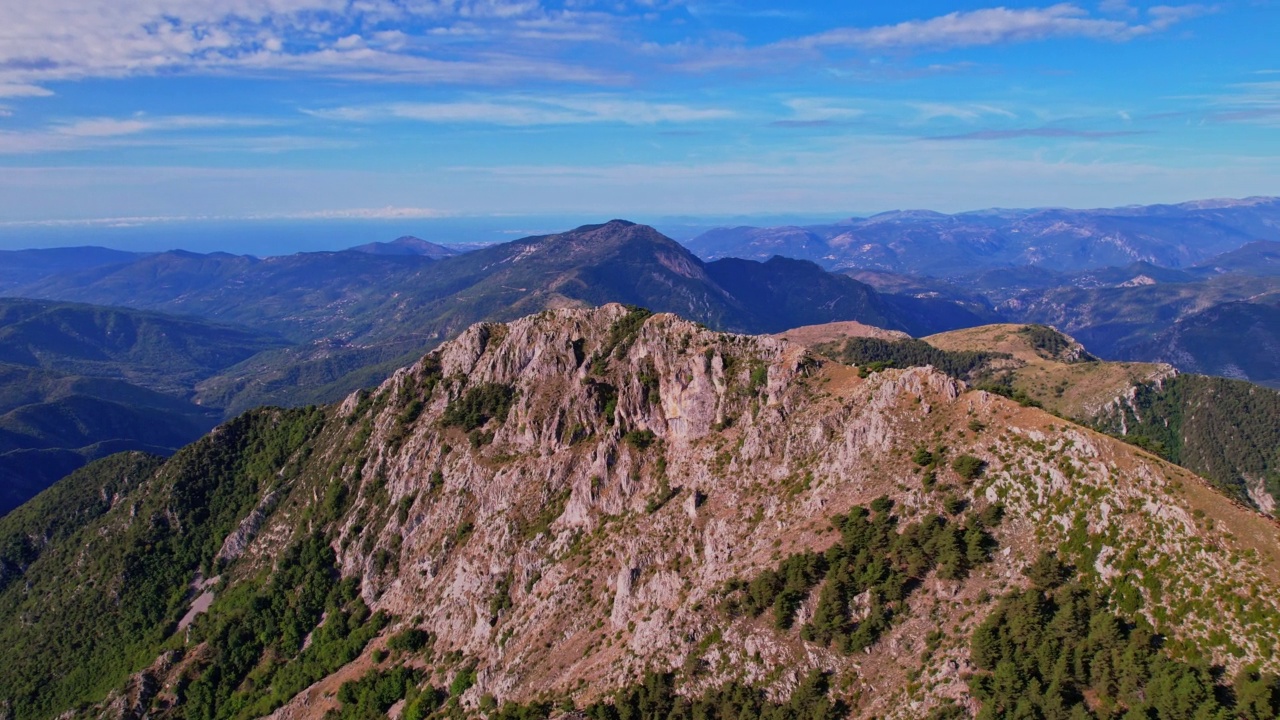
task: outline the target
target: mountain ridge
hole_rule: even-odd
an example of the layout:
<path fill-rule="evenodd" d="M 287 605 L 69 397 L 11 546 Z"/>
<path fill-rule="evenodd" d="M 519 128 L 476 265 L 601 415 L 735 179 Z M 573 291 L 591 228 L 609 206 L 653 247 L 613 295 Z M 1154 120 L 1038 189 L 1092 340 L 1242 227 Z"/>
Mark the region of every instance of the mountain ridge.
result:
<path fill-rule="evenodd" d="M 389 702 L 368 698 L 376 713 L 403 699 L 403 712 L 475 714 L 502 707 L 544 718 L 557 703 L 622 705 L 637 682 L 654 689 L 653 702 L 674 703 L 756 687 L 774 702 L 843 703 L 856 718 L 994 713 L 1028 686 L 989 686 L 1000 651 L 983 643 L 1021 598 L 1098 597 L 1094 619 L 1179 682 L 1200 683 L 1195 708 L 1217 704 L 1207 663 L 1220 663 L 1247 688 L 1252 670 L 1274 673 L 1280 625 L 1280 551 L 1273 522 L 1226 500 L 1199 477 L 1113 439 L 923 368 L 861 373 L 778 339 L 717 333 L 678 318 L 610 305 L 601 308 L 548 310 L 507 323 L 477 324 L 370 392 L 357 393 L 329 408 L 257 411 L 228 424 L 143 478 L 68 539 L 23 552 L 0 596 L 0 619 L 27 612 L 36 625 L 0 621 L 0 687 L 23 688 L 13 706 L 16 720 L 57 715 L 73 695 L 85 714 L 314 717 L 362 708 L 363 682 L 389 688 Z M 1080 708 L 1160 706 L 1174 697 L 1153 678 L 1130 674 L 1143 692 L 1109 691 L 1092 701 L 1093 684 L 1068 672 L 1071 690 L 1051 697 Z M 130 566 L 137 589 L 104 614 L 95 644 L 67 644 L 61 624 L 99 603 Z M 212 603 L 182 634 L 170 630 L 189 607 L 191 582 L 217 571 Z M 52 594 L 69 559 L 84 551 L 100 557 L 71 596 Z M 858 591 L 840 589 L 842 565 L 872 560 L 883 564 Z M 115 664 L 117 618 L 135 618 L 128 670 Z M 1163 633 L 1163 645 L 1149 648 L 1118 620 Z M 129 565 L 145 546 L 164 555 L 147 566 Z M 861 544 L 864 532 L 891 544 L 892 553 Z M 0 538 L 29 532 L 0 520 Z M 806 695 L 811 670 L 830 674 Z M 50 681 L 49 668 L 87 668 Z M 101 481 L 120 488 L 118 467 Z"/>
<path fill-rule="evenodd" d="M 945 214 L 928 211 L 893 211 L 833 224 L 802 227 L 757 228 L 751 227 L 715 228 L 689 241 L 688 246 L 703 258 L 714 259 L 731 256 L 760 259 L 775 254 L 812 260 L 831 270 L 864 269 L 950 277 L 1009 266 L 1029 265 L 1076 271 L 1143 261 L 1174 268 L 1189 266 L 1252 241 L 1280 239 L 1280 198 L 1261 198 L 1235 202 L 1206 202 L 1085 210 L 1050 208 L 979 211 Z"/>

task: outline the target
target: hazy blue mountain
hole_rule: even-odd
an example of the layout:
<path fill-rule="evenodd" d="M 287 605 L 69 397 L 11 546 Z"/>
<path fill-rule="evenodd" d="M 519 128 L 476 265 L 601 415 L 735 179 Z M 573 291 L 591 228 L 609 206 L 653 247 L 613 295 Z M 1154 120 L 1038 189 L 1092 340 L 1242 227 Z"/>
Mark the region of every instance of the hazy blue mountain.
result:
<path fill-rule="evenodd" d="M 121 379 L 176 396 L 188 395 L 193 384 L 262 351 L 287 344 L 279 338 L 259 331 L 192 318 L 115 307 L 0 297 L 0 363 L 47 369 L 74 375 Z"/>
<path fill-rule="evenodd" d="M 98 267 L 125 264 L 138 259 L 142 254 L 97 247 L 88 246 L 7 251 L 0 251 L 0 293 L 6 293 L 44 278 Z"/>
<path fill-rule="evenodd" d="M 1280 242 L 1260 240 L 1210 259 L 1198 263 L 1194 270 L 1200 273 L 1235 273 L 1253 275 L 1280 276 Z"/>
<path fill-rule="evenodd" d="M 52 277 L 19 290 L 22 296 L 114 305 L 192 315 L 269 330 L 301 342 L 336 333 L 360 322 L 360 307 L 370 299 L 377 299 L 431 260 L 418 256 L 387 256 L 356 252 L 303 253 L 262 259 L 224 253 L 198 254 L 179 250 L 140 258 L 130 264 L 99 268 Z"/>
<path fill-rule="evenodd" d="M 1196 366 L 1184 364 L 1185 358 L 1171 357 L 1158 350 L 1156 338 L 1171 331 L 1179 321 L 1222 304 L 1254 302 L 1280 289 L 1280 284 L 1273 278 L 1223 274 L 1201 282 L 1133 284 L 1099 287 L 1064 286 L 1026 292 L 999 303 L 997 310 L 1010 320 L 1051 325 L 1070 334 L 1104 359 L 1167 361 L 1186 370 L 1200 370 Z M 1272 312 L 1268 304 L 1258 312 Z M 1232 332 L 1235 328 L 1224 327 L 1222 332 Z"/>
<path fill-rule="evenodd" d="M 205 433 L 222 419 L 222 412 L 115 379 L 78 376 L 43 369 L 0 363 L 0 516 L 70 472 L 92 460 L 126 450 L 138 450 L 167 455 Z"/>
<path fill-rule="evenodd" d="M 716 228 L 690 240 L 687 245 L 702 258 L 738 257 L 762 260 L 775 254 L 813 260 L 830 269 L 857 268 L 948 277 L 967 275 L 986 269 L 1028 265 L 1070 272 L 1145 262 L 1168 268 L 1184 268 L 1257 240 L 1280 240 L 1280 199 L 1257 198 L 1240 201 L 1208 201 L 1197 203 L 1090 210 L 1051 209 L 991 210 L 950 215 L 928 211 L 895 211 L 829 225 L 763 228 L 751 227 Z"/>
<path fill-rule="evenodd" d="M 216 377 L 200 380 L 198 397 L 204 405 L 240 410 L 266 402 L 287 404 L 330 400 L 371 383 L 476 321 L 509 319 L 550 307 L 620 302 L 676 313 L 724 330 L 771 333 L 798 325 L 852 319 L 917 333 L 929 333 L 990 320 L 981 307 L 954 303 L 948 298 L 892 298 L 846 276 L 830 274 L 811 263 L 780 259 L 763 262 L 732 260 L 704 263 L 685 248 L 648 226 L 616 221 L 549 235 L 526 238 L 436 260 L 420 255 L 385 255 L 366 252 L 310 253 L 263 259 L 223 254 L 163 253 L 120 266 L 96 268 L 46 279 L 27 289 L 33 295 L 185 313 L 274 331 L 297 343 L 241 359 Z"/>
<path fill-rule="evenodd" d="M 125 449 L 167 454 L 200 436 L 223 418 L 221 408 L 191 403 L 196 383 L 265 350 L 285 345 L 281 339 L 261 332 L 192 318 L 128 309 L 13 298 L 0 300 L 0 514 L 8 511 L 65 474 L 91 460 Z"/>
<path fill-rule="evenodd" d="M 1251 381 L 1280 388 L 1280 295 L 1270 294 L 1243 301 L 1224 302 L 1184 316 L 1154 335 L 1149 341 L 1124 348 L 1122 359 L 1148 359 L 1172 364 L 1186 371 Z"/>
<path fill-rule="evenodd" d="M 439 259 L 459 254 L 458 250 L 450 247 L 430 242 L 411 236 L 404 236 L 390 242 L 375 242 L 353 247 L 348 250 L 376 255 L 415 256 L 424 257 L 431 259 Z"/>

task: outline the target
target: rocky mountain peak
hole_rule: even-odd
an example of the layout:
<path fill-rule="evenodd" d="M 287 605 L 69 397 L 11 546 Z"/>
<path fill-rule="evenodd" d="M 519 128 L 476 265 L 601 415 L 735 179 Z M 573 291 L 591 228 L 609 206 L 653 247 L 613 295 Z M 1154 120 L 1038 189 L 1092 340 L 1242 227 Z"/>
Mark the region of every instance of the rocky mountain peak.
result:
<path fill-rule="evenodd" d="M 1171 658 L 1203 657 L 1228 669 L 1278 670 L 1273 640 L 1280 634 L 1280 552 L 1267 519 L 1223 499 L 1195 476 L 1122 443 L 1009 399 L 970 388 L 928 367 L 870 372 L 825 359 L 783 339 L 720 333 L 670 315 L 610 304 L 596 309 L 551 309 L 507 323 L 476 324 L 382 385 L 328 409 L 258 412 L 218 430 L 123 498 L 72 542 L 31 564 L 22 597 L 65 602 L 41 581 L 40 563 L 101 556 L 92 572 L 129 572 L 140 585 L 152 571 L 106 550 L 151 522 L 147 543 L 173 543 L 193 532 L 210 557 L 158 565 L 177 586 L 159 586 L 160 597 L 180 597 L 189 585 L 216 596 L 178 637 L 166 640 L 166 618 L 156 617 L 156 662 L 99 707 L 141 708 L 167 718 L 197 702 L 284 718 L 319 718 L 339 705 L 354 707 L 362 691 L 346 683 L 413 682 L 402 711 L 417 717 L 423 701 L 474 714 L 507 703 L 623 702 L 613 691 L 645 684 L 692 699 L 748 687 L 760 703 L 807 698 L 858 717 L 913 718 L 983 709 L 1001 646 L 986 641 L 1020 602 L 1091 602 L 1161 633 Z M 182 503 L 219 477 L 216 458 L 233 458 L 254 482 L 226 476 L 242 490 L 208 488 L 216 532 Z M 252 619 L 278 606 L 296 635 L 251 635 Z M 37 626 L 5 621 L 14 648 Z M 79 585 L 82 594 L 120 586 L 105 576 Z M 35 658 L 9 653 L 0 659 L 30 669 Z M 320 567 L 310 580 L 289 579 L 303 567 Z M 187 613 L 190 600 L 173 604 L 174 621 Z M 1080 584 L 1055 591 L 1070 571 Z M 230 635 L 240 643 L 234 657 L 223 646 Z"/>

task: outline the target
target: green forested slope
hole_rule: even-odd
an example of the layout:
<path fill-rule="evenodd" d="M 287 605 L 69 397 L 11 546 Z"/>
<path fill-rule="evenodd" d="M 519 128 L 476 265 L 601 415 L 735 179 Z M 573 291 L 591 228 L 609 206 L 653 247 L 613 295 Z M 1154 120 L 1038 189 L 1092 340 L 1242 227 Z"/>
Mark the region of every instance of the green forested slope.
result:
<path fill-rule="evenodd" d="M 45 717 L 82 702 L 94 700 L 152 661 L 172 631 L 188 599 L 189 585 L 198 572 L 214 574 L 213 560 L 226 536 L 279 480 L 277 473 L 291 460 L 296 463 L 322 421 L 319 411 L 304 409 L 291 411 L 265 410 L 248 413 L 178 453 L 158 470 L 149 458 L 113 456 L 83 469 L 15 513 L 0 520 L 0 541 L 4 550 L 4 586 L 0 595 L 0 681 L 16 718 Z"/>
<path fill-rule="evenodd" d="M 1280 392 L 1242 381 L 1190 374 L 1184 374 L 1161 382 L 1144 384 L 1137 388 L 1132 401 L 1113 406 L 1098 420 L 1101 428 L 1120 435 L 1208 478 L 1239 499 L 1250 502 L 1250 493 L 1267 492 L 1274 498 L 1280 498 Z"/>

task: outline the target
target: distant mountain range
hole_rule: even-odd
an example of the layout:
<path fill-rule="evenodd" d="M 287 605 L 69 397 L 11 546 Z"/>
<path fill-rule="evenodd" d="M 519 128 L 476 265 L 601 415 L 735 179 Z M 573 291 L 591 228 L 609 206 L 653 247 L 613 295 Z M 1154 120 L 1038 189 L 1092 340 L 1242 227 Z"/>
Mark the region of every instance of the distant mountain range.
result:
<path fill-rule="evenodd" d="M 263 404 L 291 406 L 332 400 L 376 383 L 474 322 L 510 319 L 545 309 L 621 302 L 679 314 L 720 330 L 764 332 L 839 320 L 855 320 L 919 335 L 982 323 L 984 311 L 947 300 L 881 293 L 847 276 L 825 271 L 811 262 L 781 258 L 762 262 L 734 259 L 705 263 L 651 227 L 615 221 L 445 256 L 420 241 L 404 239 L 379 247 L 265 258 L 179 251 L 123 256 L 107 252 L 58 266 L 67 257 L 54 251 L 30 251 L 13 260 L 30 265 L 43 258 L 42 274 L 14 292 L 41 299 L 0 302 L 0 362 L 65 374 L 101 388 L 106 380 L 127 382 L 160 394 L 177 406 L 138 396 L 124 403 L 93 395 L 72 400 L 56 394 L 27 399 L 0 451 L 44 453 L 41 463 L 23 459 L 7 477 L 14 504 L 99 452 L 84 447 L 126 439 L 109 447 L 166 452 L 195 438 L 217 420 Z M 160 418 L 176 412 L 183 420 Z"/>
<path fill-rule="evenodd" d="M 503 320 L 550 307 L 624 302 L 679 314 L 728 331 L 771 332 L 803 324 L 855 319 L 920 335 L 989 320 L 982 309 L 945 300 L 881 294 L 860 282 L 807 262 L 780 258 L 762 262 L 733 259 L 704 263 L 682 246 L 647 226 L 617 221 L 563 233 L 527 238 L 434 260 L 436 253 L 390 254 L 360 250 L 265 258 L 174 251 L 48 275 L 13 292 L 27 296 L 186 314 L 243 325 L 289 338 L 295 345 L 256 359 L 201 387 L 200 397 L 208 404 L 238 410 L 266 402 L 328 401 L 379 378 L 366 369 L 379 365 L 385 373 L 479 320 Z M 395 247 L 424 249 L 418 242 L 400 241 Z"/>
<path fill-rule="evenodd" d="M 895 211 L 833 224 L 802 227 L 741 227 L 712 229 L 687 243 L 698 256 L 711 260 L 728 257 L 763 259 L 776 255 L 811 260 L 833 270 L 859 268 L 950 278 L 990 268 L 1033 266 L 1068 272 L 1143 262 L 1170 268 L 1186 267 L 1258 240 L 1280 240 L 1280 198 L 1244 199 L 1093 210 L 1048 209 L 988 210 L 950 215 L 927 211 Z"/>
<path fill-rule="evenodd" d="M 735 229 L 709 232 L 690 245 L 731 247 L 733 237 L 753 236 L 752 256 L 704 260 L 652 228 L 620 220 L 463 251 L 410 237 L 338 251 L 262 258 L 221 253 L 125 253 L 99 248 L 0 252 L 0 288 L 11 294 L 48 301 L 0 303 L 0 360 L 22 370 L 0 377 L 0 397 L 8 386 L 50 387 L 55 375 L 93 403 L 51 391 L 0 411 L 24 410 L 10 422 L 9 452 L 59 452 L 54 475 L 101 453 L 82 449 L 122 438 L 113 417 L 153 417 L 158 410 L 188 419 L 163 423 L 177 434 L 128 438 L 153 450 L 176 447 L 212 422 L 264 404 L 291 406 L 332 401 L 379 381 L 475 322 L 508 320 L 547 309 L 620 302 L 680 315 L 719 330 L 767 334 L 805 325 L 852 320 L 918 337 L 1001 321 L 1052 325 L 1074 336 L 1105 359 L 1168 363 L 1180 369 L 1280 386 L 1280 242 L 1256 238 L 1276 232 L 1277 201 L 1261 199 L 1098 211 L 1028 210 L 945 215 L 903 211 L 821 228 Z M 108 381 L 155 393 L 177 407 L 135 394 L 119 408 L 102 409 Z M 838 237 L 859 239 L 854 259 L 892 258 L 833 270 L 832 248 L 855 248 Z M 945 266 L 948 272 L 930 276 L 919 269 Z M 25 488 L 48 483 L 47 472 Z"/>

